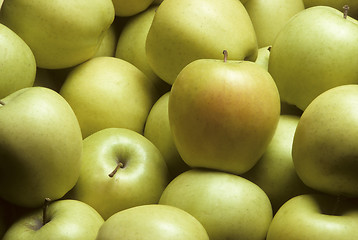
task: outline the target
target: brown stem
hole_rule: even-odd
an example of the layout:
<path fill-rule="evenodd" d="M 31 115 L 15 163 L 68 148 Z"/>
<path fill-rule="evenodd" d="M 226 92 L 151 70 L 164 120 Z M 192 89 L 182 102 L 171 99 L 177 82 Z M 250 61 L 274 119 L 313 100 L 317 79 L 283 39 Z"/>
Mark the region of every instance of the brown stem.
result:
<path fill-rule="evenodd" d="M 344 5 L 343 7 L 344 11 L 343 14 L 344 12 L 344 18 L 346 19 L 348 15 L 349 7 L 348 5 Z"/>
<path fill-rule="evenodd" d="M 0 105 L 5 105 L 5 104 L 1 99 L 0 101 Z"/>
<path fill-rule="evenodd" d="M 228 54 L 227 50 L 223 50 L 224 58 L 224 62 L 227 62 Z"/>
<path fill-rule="evenodd" d="M 123 168 L 124 166 L 122 162 L 119 162 L 116 167 L 108 176 L 112 178 L 116 173 L 117 172 L 119 168 Z"/>
<path fill-rule="evenodd" d="M 42 219 L 43 221 L 42 222 L 44 226 L 47 222 L 48 224 L 47 214 L 47 210 L 49 205 L 51 201 L 51 199 L 49 198 L 45 198 L 44 204 L 43 207 L 43 219 Z"/>

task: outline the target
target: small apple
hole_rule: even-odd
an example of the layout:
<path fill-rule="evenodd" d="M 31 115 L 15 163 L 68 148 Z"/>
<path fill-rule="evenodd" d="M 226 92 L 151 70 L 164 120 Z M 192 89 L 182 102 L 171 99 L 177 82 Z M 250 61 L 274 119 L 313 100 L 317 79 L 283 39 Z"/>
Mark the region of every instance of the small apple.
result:
<path fill-rule="evenodd" d="M 117 45 L 120 30 L 118 26 L 118 21 L 114 21 L 106 31 L 102 40 L 100 44 L 92 58 L 97 57 L 103 56 L 114 57 Z"/>
<path fill-rule="evenodd" d="M 287 201 L 278 211 L 275 215 L 269 228 L 266 240 L 285 240 L 289 239 L 302 240 L 349 240 L 358 239 L 358 199 L 352 199 L 338 198 L 330 195 L 318 194 L 307 194 L 303 195 L 297 196 Z"/>
<path fill-rule="evenodd" d="M 37 207 L 41 205 L 45 197 L 49 197 L 54 200 L 62 197 L 75 185 L 80 173 L 82 146 L 82 137 L 80 127 L 76 117 L 70 106 L 63 97 L 53 90 L 42 87 L 32 87 L 21 89 L 0 100 L 0 147 L 0 197 L 12 203 L 26 207 Z"/>
<path fill-rule="evenodd" d="M 137 68 L 128 62 L 114 57 L 96 57 L 74 68 L 67 77 L 60 90 L 60 93 L 72 107 L 79 121 L 84 138 L 99 130 L 111 127 L 127 128 L 135 131 L 139 133 L 143 133 L 145 122 L 151 108 L 158 98 L 158 93 L 152 82 Z"/>
<path fill-rule="evenodd" d="M 108 128 L 99 131 L 85 138 L 83 142 L 83 152 L 81 172 L 77 183 L 67 196 L 68 198 L 82 201 L 88 204 L 98 211 L 104 219 L 108 219 L 112 215 L 117 212 L 138 205 L 157 203 L 163 190 L 169 182 L 168 171 L 165 161 L 157 147 L 143 136 L 138 133 L 128 129 L 120 128 Z"/>
<path fill-rule="evenodd" d="M 16 33 L 6 26 L 0 23 L 0 64 L 1 68 L 0 75 L 0 99 L 5 97 L 14 92 L 20 89 L 33 86 L 35 78 L 36 72 L 36 62 L 33 53 L 29 47 Z"/>
<path fill-rule="evenodd" d="M 159 204 L 174 206 L 184 210 L 199 220 L 206 230 L 211 240 L 232 239 L 240 239 L 261 240 L 265 238 L 269 226 L 272 219 L 272 210 L 270 201 L 264 191 L 255 184 L 246 179 L 236 175 L 219 171 L 204 169 L 192 169 L 181 174 L 171 181 L 165 189 L 160 199 Z"/>
<path fill-rule="evenodd" d="M 124 210 L 115 214 L 105 221 L 98 233 L 97 240 L 115 240 L 119 239 L 124 240 L 131 240 L 135 239 L 148 240 L 185 240 L 209 240 L 208 234 L 202 224 L 194 217 L 181 209 L 171 206 L 165 205 L 151 204 L 149 205 L 143 205 Z"/>
<path fill-rule="evenodd" d="M 228 60 L 224 56 L 224 60 L 206 59 L 196 60 L 187 65 L 179 74 L 172 87 L 169 98 L 168 110 L 170 127 L 173 135 L 174 142 L 183 161 L 191 167 L 203 167 L 226 171 L 237 174 L 241 174 L 249 170 L 255 165 L 266 149 L 274 133 L 279 120 L 280 110 L 280 98 L 274 81 L 268 72 L 258 65 L 249 61 L 238 61 Z"/>
<path fill-rule="evenodd" d="M 86 240 L 95 239 L 99 229 L 104 222 L 104 219 L 90 206 L 82 202 L 74 200 L 57 200 L 50 204 L 48 198 L 43 208 L 35 210 L 20 218 L 12 224 L 4 236 L 3 240 L 42 240 L 55 239 L 78 240 Z"/>
<path fill-rule="evenodd" d="M 149 64 L 157 75 L 167 83 L 172 84 L 181 70 L 188 64 L 193 61 L 199 59 L 221 59 L 221 53 L 225 48 L 230 54 L 229 58 L 237 60 L 255 60 L 257 56 L 257 41 L 255 32 L 250 18 L 246 10 L 241 2 L 237 0 L 198 0 L 194 1 L 190 0 L 165 0 L 158 7 L 151 26 L 148 33 L 146 43 L 146 53 Z"/>
<path fill-rule="evenodd" d="M 335 195 L 342 195 L 358 197 L 358 163 L 357 158 L 358 154 L 358 150 L 356 146 L 356 140 L 358 137 L 358 115 L 357 111 L 358 105 L 358 84 L 347 85 L 339 86 L 326 91 L 313 100 L 303 113 L 296 129 L 292 149 L 292 154 L 294 165 L 298 175 L 306 185 L 316 190 Z"/>
<path fill-rule="evenodd" d="M 258 49 L 258 55 L 255 61 L 255 63 L 261 66 L 267 71 L 268 71 L 268 65 L 270 53 L 271 46 L 266 46 Z"/>
<path fill-rule="evenodd" d="M 290 19 L 290 20 L 279 33 L 272 45 L 269 61 L 269 71 L 276 83 L 280 93 L 281 99 L 285 102 L 296 106 L 302 110 L 306 108 L 311 101 L 321 93 L 333 87 L 341 85 L 358 83 L 358 73 L 357 69 L 358 63 L 358 21 L 350 17 L 338 10 L 331 7 L 323 6 L 317 6 L 303 10 Z"/>
<path fill-rule="evenodd" d="M 138 14 L 143 11 L 147 9 L 153 2 L 155 0 L 134 0 L 130 1 L 122 0 L 112 0 L 114 5 L 115 11 L 116 16 L 123 17 L 129 17 Z"/>

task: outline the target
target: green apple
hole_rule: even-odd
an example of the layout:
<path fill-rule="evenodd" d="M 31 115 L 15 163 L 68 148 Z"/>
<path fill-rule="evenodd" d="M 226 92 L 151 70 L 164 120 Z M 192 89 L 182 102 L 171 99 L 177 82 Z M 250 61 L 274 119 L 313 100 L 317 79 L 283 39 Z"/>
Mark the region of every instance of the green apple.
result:
<path fill-rule="evenodd" d="M 276 131 L 267 149 L 257 164 L 248 172 L 241 176 L 253 182 L 263 189 L 270 199 L 274 212 L 278 210 L 281 205 L 291 198 L 301 194 L 313 192 L 314 191 L 306 186 L 297 175 L 293 162 L 291 154 L 293 138 L 298 123 L 300 118 L 294 115 L 281 115 Z"/>
<path fill-rule="evenodd" d="M 275 215 L 269 228 L 266 240 L 285 240 L 289 239 L 302 240 L 347 240 L 358 239 L 358 200 L 337 198 L 330 195 L 316 194 L 307 194 L 294 197 L 286 202 Z"/>
<path fill-rule="evenodd" d="M 303 111 L 296 106 L 291 104 L 286 103 L 288 102 L 281 101 L 281 115 L 292 115 L 301 116 L 303 112 Z"/>
<path fill-rule="evenodd" d="M 178 152 L 174 142 L 170 127 L 168 112 L 168 105 L 170 92 L 167 92 L 159 98 L 152 108 L 147 118 L 144 130 L 144 136 L 148 139 L 159 149 L 162 154 L 170 172 L 171 178 L 173 178 L 184 171 L 189 170 L 189 166 L 184 162 Z"/>
<path fill-rule="evenodd" d="M 36 72 L 36 62 L 33 54 L 31 50 L 27 44 L 13 31 L 6 26 L 0 23 L 0 63 L 1 67 L 0 76 L 0 98 L 3 98 L 12 93 L 20 89 L 33 86 L 35 78 Z"/>
<path fill-rule="evenodd" d="M 104 56 L 113 57 L 115 54 L 116 49 L 120 30 L 117 25 L 117 21 L 114 21 L 106 31 L 102 40 L 100 44 L 92 58 L 97 57 Z"/>
<path fill-rule="evenodd" d="M 270 53 L 271 46 L 266 46 L 258 49 L 258 55 L 255 61 L 255 63 L 261 66 L 267 71 L 268 71 L 268 65 Z"/>
<path fill-rule="evenodd" d="M 147 35 L 155 14 L 157 6 L 151 6 L 145 11 L 134 16 L 129 18 L 122 30 L 120 36 L 118 40 L 116 49 L 115 56 L 131 63 L 143 72 L 155 85 L 163 94 L 170 90 L 170 85 L 162 80 L 155 74 L 150 66 L 146 57 L 146 52 L 145 47 Z"/>
<path fill-rule="evenodd" d="M 85 138 L 83 142 L 83 151 L 82 164 L 80 176 L 74 188 L 69 192 L 68 197 L 82 201 L 88 204 L 98 211 L 105 220 L 115 213 L 128 208 L 139 205 L 157 203 L 164 189 L 169 181 L 168 170 L 164 159 L 157 147 L 143 136 L 138 133 L 128 129 L 120 128 L 108 128 L 99 131 Z"/>
<path fill-rule="evenodd" d="M 58 200 L 48 205 L 45 205 L 43 209 L 38 209 L 33 211 L 19 219 L 9 228 L 4 237 L 3 240 L 49 240 L 47 239 L 56 240 L 64 239 L 69 240 L 86 240 L 95 239 L 100 228 L 104 222 L 104 219 L 90 206 L 82 202 L 68 199 L 69 200 Z"/>
<path fill-rule="evenodd" d="M 145 122 L 152 106 L 158 98 L 158 94 L 156 89 L 143 72 L 128 62 L 114 57 L 96 57 L 74 68 L 67 77 L 60 90 L 60 94 L 68 101 L 75 113 L 79 121 L 84 138 L 95 132 L 105 128 L 114 127 L 123 127 L 142 133 L 144 128 Z"/>
<path fill-rule="evenodd" d="M 159 204 L 170 205 L 184 210 L 199 220 L 206 230 L 211 240 L 232 239 L 240 239 L 261 240 L 265 238 L 269 226 L 272 219 L 272 210 L 270 201 L 264 191 L 255 184 L 246 179 L 236 175 L 220 171 L 216 171 L 204 169 L 192 169 L 181 174 L 171 181 L 165 189 L 160 199 Z"/>
<path fill-rule="evenodd" d="M 343 9 L 344 5 L 348 5 L 349 7 L 348 15 L 352 17 L 358 17 L 358 1 L 354 0 L 303 0 L 304 4 L 306 8 L 317 6 L 329 6 L 337 9 L 338 10 L 343 11 Z"/>
<path fill-rule="evenodd" d="M 292 17 L 299 12 L 305 9 L 304 5 L 302 0 L 269 0 L 271 1 L 263 0 L 249 0 L 245 3 L 245 7 L 250 17 L 254 27 L 256 34 L 259 48 L 271 45 L 277 35 L 283 27 L 289 20 Z"/>
<path fill-rule="evenodd" d="M 35 80 L 33 86 L 47 87 L 57 92 L 59 92 L 61 88 L 64 81 L 65 81 L 66 77 L 70 70 L 71 69 L 50 69 L 38 68 L 37 67 Z"/>
<path fill-rule="evenodd" d="M 298 124 L 295 134 L 292 149 L 292 155 L 294 164 L 298 175 L 307 186 L 320 191 L 336 195 L 354 196 L 358 197 L 358 163 L 357 158 L 358 154 L 358 150 L 356 146 L 356 140 L 358 136 L 358 115 L 357 111 L 358 103 L 358 84 L 347 85 L 339 86 L 326 91 L 313 100 L 303 113 Z"/>
<path fill-rule="evenodd" d="M 127 17 L 135 15 L 145 10 L 152 4 L 154 0 L 134 0 L 130 1 L 122 0 L 112 0 L 114 5 L 115 11 L 116 16 L 123 17 Z"/>
<path fill-rule="evenodd" d="M 280 32 L 272 45 L 269 61 L 269 71 L 276 83 L 283 101 L 296 106 L 302 110 L 306 108 L 311 101 L 321 93 L 333 87 L 346 84 L 358 83 L 358 73 L 357 69 L 358 63 L 358 21 L 348 16 L 345 18 L 343 13 L 331 7 L 323 6 L 319 6 L 306 9 L 295 15 L 285 26 Z"/>
<path fill-rule="evenodd" d="M 76 117 L 70 106 L 63 97 L 53 90 L 42 87 L 31 87 L 16 91 L 0 101 L 0 146 L 0 196 L 11 203 L 27 207 L 35 207 L 41 205 L 44 198 L 48 197 L 54 200 L 62 197 L 75 185 L 80 173 L 82 146 L 82 137 L 80 127 Z"/>
<path fill-rule="evenodd" d="M 225 48 L 230 54 L 228 58 L 238 60 L 256 60 L 258 49 L 256 35 L 250 18 L 246 10 L 241 2 L 237 0 L 199 0 L 195 1 L 189 0 L 165 0 L 159 5 L 148 33 L 146 43 L 146 53 L 149 64 L 157 75 L 167 83 L 172 84 L 181 70 L 188 64 L 193 61 L 199 59 L 221 59 L 221 53 Z"/>
<path fill-rule="evenodd" d="M 94 55 L 102 40 L 106 31 L 114 19 L 115 14 L 113 4 L 111 0 L 85 0 L 71 1 L 51 0 L 53 1 L 43 0 L 32 1 L 24 0 L 12 0 L 10 1 L 5 1 L 0 12 L 0 21 L 17 33 L 29 46 L 35 56 L 38 67 L 54 69 L 71 67 L 85 61 Z"/>
<path fill-rule="evenodd" d="M 194 217 L 181 209 L 172 206 L 153 204 L 148 205 L 143 205 L 130 208 L 117 213 L 107 219 L 100 229 L 96 240 L 115 240 L 119 239 L 124 240 L 131 240 L 135 239 L 148 240 L 196 240 L 209 240 L 208 234 L 202 224 Z"/>
<path fill-rule="evenodd" d="M 199 59 L 190 63 L 181 71 L 172 87 L 169 99 L 168 110 L 170 127 L 173 135 L 174 142 L 181 157 L 191 167 L 203 167 L 226 171 L 237 174 L 241 174 L 252 168 L 257 162 L 266 149 L 273 136 L 279 120 L 280 110 L 280 98 L 274 81 L 268 72 L 258 65 L 249 61 L 236 61 L 208 59 Z"/>

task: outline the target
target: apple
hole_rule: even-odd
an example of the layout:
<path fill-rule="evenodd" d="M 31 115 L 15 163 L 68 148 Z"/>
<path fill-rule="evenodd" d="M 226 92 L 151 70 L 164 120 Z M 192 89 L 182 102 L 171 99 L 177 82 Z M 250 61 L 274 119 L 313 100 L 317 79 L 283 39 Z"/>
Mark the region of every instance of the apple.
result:
<path fill-rule="evenodd" d="M 35 80 L 33 86 L 37 86 L 49 88 L 57 92 L 59 92 L 61 88 L 63 83 L 65 80 L 67 75 L 71 69 L 50 69 L 38 68 L 37 67 Z"/>
<path fill-rule="evenodd" d="M 349 10 L 348 15 L 352 17 L 358 17 L 358 1 L 354 0 L 303 0 L 306 9 L 307 8 L 317 6 L 329 6 L 337 9 L 338 10 L 342 11 L 344 6 L 347 5 L 349 6 Z"/>
<path fill-rule="evenodd" d="M 128 129 L 120 128 L 108 128 L 99 131 L 85 138 L 83 142 L 83 150 L 82 165 L 79 178 L 75 186 L 69 193 L 67 197 L 71 199 L 76 199 L 84 202 L 88 204 L 98 211 L 105 220 L 115 213 L 128 208 L 139 205 L 157 203 L 163 190 L 169 182 L 168 171 L 165 160 L 156 146 L 143 136 L 138 133 Z"/>
<path fill-rule="evenodd" d="M 255 61 L 258 49 L 255 31 L 250 18 L 246 10 L 241 2 L 237 0 L 199 0 L 195 1 L 189 0 L 165 0 L 158 7 L 151 26 L 148 33 L 146 43 L 146 54 L 149 64 L 153 70 L 161 79 L 172 85 L 178 74 L 186 65 L 195 60 L 200 59 L 221 59 L 221 52 L 225 49 L 230 53 L 229 58 L 237 60 L 248 60 Z"/>
<path fill-rule="evenodd" d="M 36 61 L 38 67 L 53 69 L 72 67 L 89 59 L 94 55 L 102 40 L 106 31 L 114 20 L 115 13 L 112 0 L 93 0 L 65 1 L 55 0 L 51 1 L 45 0 L 30 1 L 26 0 L 12 0 L 10 1 L 5 1 L 0 12 L 0 21 L 11 29 L 21 37 L 30 47 L 35 57 Z"/>
<path fill-rule="evenodd" d="M 154 84 L 162 94 L 170 90 L 170 85 L 162 80 L 154 73 L 147 60 L 145 47 L 147 35 L 155 14 L 157 6 L 152 6 L 144 11 L 134 16 L 130 17 L 124 26 L 118 39 L 116 48 L 115 57 L 122 59 L 131 63 L 143 72 Z"/>
<path fill-rule="evenodd" d="M 36 62 L 33 54 L 31 50 L 27 44 L 13 31 L 6 26 L 0 23 L 0 63 L 1 67 L 0 78 L 0 99 L 5 97 L 14 92 L 20 89 L 33 86 L 35 78 L 36 72 Z"/>
<path fill-rule="evenodd" d="M 172 87 L 169 98 L 168 110 L 170 127 L 173 135 L 174 142 L 183 161 L 191 167 L 203 167 L 226 171 L 237 174 L 242 174 L 254 166 L 265 151 L 274 134 L 280 116 L 280 98 L 274 81 L 268 72 L 258 65 L 249 61 L 241 61 L 227 60 L 225 51 L 224 60 L 206 59 L 200 59 L 190 63 L 180 72 Z"/>
<path fill-rule="evenodd" d="M 168 105 L 170 92 L 167 92 L 159 98 L 152 108 L 147 118 L 144 130 L 144 136 L 148 139 L 159 149 L 165 160 L 171 177 L 171 179 L 175 177 L 184 171 L 189 170 L 189 166 L 184 162 L 178 152 L 174 142 L 170 127 L 168 112 Z"/>
<path fill-rule="evenodd" d="M 310 193 L 314 191 L 306 186 L 297 175 L 293 162 L 291 153 L 293 140 L 296 128 L 300 118 L 294 115 L 281 115 L 279 122 L 274 135 L 267 149 L 256 165 L 249 171 L 241 176 L 253 182 L 263 189 L 270 199 L 274 213 L 278 210 L 280 206 L 292 197 L 306 193 Z"/>
<path fill-rule="evenodd" d="M 132 1 L 120 0 L 112 0 L 114 5 L 115 11 L 116 16 L 123 17 L 129 17 L 138 14 L 143 11 L 147 9 L 153 2 L 155 0 L 136 0 Z"/>
<path fill-rule="evenodd" d="M 80 173 L 82 146 L 82 137 L 80 127 L 76 117 L 70 106 L 63 97 L 53 90 L 42 87 L 32 87 L 21 89 L 0 100 L 0 147 L 0 197 L 12 203 L 26 207 L 39 207 L 46 196 L 54 200 L 62 197 L 75 185 Z"/>
<path fill-rule="evenodd" d="M 276 36 L 289 20 L 296 14 L 305 9 L 304 5 L 302 0 L 269 0 L 271 1 L 263 0 L 248 0 L 244 5 L 250 17 L 254 27 L 258 43 L 258 47 L 261 48 L 272 44 Z"/>
<path fill-rule="evenodd" d="M 209 240 L 208 234 L 202 224 L 194 217 L 181 209 L 172 206 L 153 204 L 148 205 L 143 205 L 124 210 L 115 214 L 105 221 L 98 232 L 97 240 L 117 240 L 115 239 L 128 240 L 138 239 L 145 240 L 150 240 L 154 239 L 159 240 L 184 240 Z"/>
<path fill-rule="evenodd" d="M 298 175 L 306 185 L 316 190 L 331 194 L 338 195 L 353 196 L 358 197 L 358 162 L 357 160 L 358 150 L 355 143 L 358 136 L 358 114 L 356 110 L 358 106 L 358 84 L 347 85 L 339 86 L 326 91 L 313 100 L 303 113 L 296 129 L 292 149 L 292 154 L 294 165 Z"/>
<path fill-rule="evenodd" d="M 69 73 L 60 90 L 60 93 L 72 107 L 80 123 L 82 133 L 84 138 L 99 130 L 111 127 L 127 128 L 139 133 L 143 133 L 145 122 L 151 108 L 158 98 L 158 93 L 152 82 L 150 82 L 143 72 L 128 62 L 114 57 L 96 57 L 76 67 Z"/>
<path fill-rule="evenodd" d="M 236 175 L 224 172 L 205 169 L 191 169 L 179 175 L 171 181 L 165 189 L 160 199 L 159 204 L 170 205 L 184 210 L 199 220 L 206 230 L 209 236 L 210 240 L 233 239 L 240 239 L 261 240 L 265 238 L 269 226 L 272 219 L 272 210 L 270 201 L 264 191 L 255 184 L 246 179 Z"/>
<path fill-rule="evenodd" d="M 39 208 L 18 219 L 15 223 L 10 226 L 3 239 L 4 240 L 40 240 L 55 239 L 78 240 L 86 240 L 95 239 L 99 229 L 104 222 L 104 219 L 90 206 L 82 202 L 68 199 L 69 200 L 58 200 L 51 203 L 45 203 L 43 209 Z"/>
<path fill-rule="evenodd" d="M 96 57 L 105 56 L 114 57 L 120 32 L 121 31 L 118 26 L 119 25 L 118 21 L 114 21 L 106 31 L 102 40 L 100 44 L 92 58 Z"/>
<path fill-rule="evenodd" d="M 265 69 L 267 72 L 268 70 L 268 65 L 270 52 L 271 46 L 266 46 L 258 49 L 258 55 L 255 61 L 255 63 L 259 65 Z"/>
<path fill-rule="evenodd" d="M 336 239 L 347 240 L 358 239 L 358 201 L 353 199 L 338 198 L 330 195 L 318 194 L 308 194 L 297 196 L 287 201 L 279 210 L 275 215 L 269 228 L 266 240 L 284 240 L 288 239 L 303 240 L 338 240 Z"/>
<path fill-rule="evenodd" d="M 269 61 L 269 71 L 276 83 L 280 93 L 281 99 L 289 104 L 295 105 L 303 111 L 311 101 L 321 93 L 333 87 L 346 84 L 358 83 L 358 73 L 357 69 L 358 63 L 358 21 L 348 16 L 347 17 L 340 11 L 331 7 L 323 6 L 319 6 L 306 9 L 295 15 L 285 26 L 277 36 L 272 45 Z"/>

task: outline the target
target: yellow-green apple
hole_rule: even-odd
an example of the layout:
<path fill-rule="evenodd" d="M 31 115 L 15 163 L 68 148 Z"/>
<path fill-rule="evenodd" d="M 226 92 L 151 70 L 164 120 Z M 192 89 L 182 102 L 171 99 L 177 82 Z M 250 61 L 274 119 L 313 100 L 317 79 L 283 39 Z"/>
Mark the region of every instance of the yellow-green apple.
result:
<path fill-rule="evenodd" d="M 290 19 L 290 20 L 279 33 L 272 45 L 269 61 L 269 71 L 276 83 L 282 100 L 290 104 L 295 105 L 303 111 L 313 99 L 326 90 L 336 86 L 353 83 L 358 83 L 358 73 L 357 69 L 358 63 L 358 21 L 348 16 L 345 17 L 343 13 L 331 7 L 323 6 L 319 6 L 306 9 L 300 12 Z"/>
<path fill-rule="evenodd" d="M 35 78 L 36 72 L 36 62 L 33 54 L 31 50 L 27 44 L 13 31 L 6 26 L 0 23 L 0 63 L 1 67 L 0 76 L 0 98 L 3 98 L 12 93 L 20 89 L 33 86 Z"/>
<path fill-rule="evenodd" d="M 54 200 L 62 197 L 75 185 L 80 173 L 82 146 L 82 136 L 78 121 L 72 109 L 63 97 L 53 90 L 42 87 L 32 87 L 21 89 L 0 100 L 0 146 L 0 196 L 11 203 L 27 207 L 35 207 L 41 205 L 45 196 Z"/>
<path fill-rule="evenodd" d="M 154 0 L 136 0 L 132 1 L 120 0 L 112 0 L 114 5 L 115 11 L 116 16 L 123 17 L 129 17 L 137 14 L 145 10 L 152 4 Z"/>
<path fill-rule="evenodd" d="M 304 5 L 302 0 L 248 0 L 244 5 L 250 17 L 255 30 L 259 48 L 267 46 L 272 45 L 273 42 L 276 36 L 287 22 L 289 21 L 289 19 L 299 12 L 305 9 Z"/>
<path fill-rule="evenodd" d="M 148 139 L 159 149 L 163 156 L 168 168 L 171 178 L 173 178 L 184 171 L 189 170 L 189 166 L 183 161 L 176 148 L 171 131 L 169 122 L 168 109 L 169 96 L 170 92 L 167 92 L 159 98 L 152 108 L 147 118 L 144 130 L 144 136 Z"/>
<path fill-rule="evenodd" d="M 196 60 L 187 65 L 179 74 L 171 89 L 168 107 L 169 121 L 175 145 L 184 162 L 191 167 L 203 167 L 226 171 L 237 174 L 241 174 L 252 168 L 257 162 L 266 149 L 273 136 L 279 120 L 280 110 L 280 98 L 274 81 L 268 72 L 254 62 L 226 60 L 225 56 L 225 60 L 205 59 Z"/>
<path fill-rule="evenodd" d="M 356 140 L 358 136 L 358 114 L 356 110 L 358 106 L 358 84 L 347 85 L 339 86 L 326 91 L 313 100 L 303 113 L 296 129 L 292 149 L 292 155 L 295 168 L 299 176 L 306 185 L 316 190 L 336 195 L 354 196 L 358 197 L 358 163 L 357 158 L 358 154 L 358 150 L 356 146 Z"/>
<path fill-rule="evenodd" d="M 45 203 L 44 207 L 35 210 L 20 218 L 12 224 L 4 236 L 3 240 L 42 240 L 55 239 L 78 240 L 86 240 L 95 239 L 100 228 L 104 222 L 104 220 L 98 212 L 88 205 L 82 202 L 74 200 L 67 199 L 65 200 L 58 200 L 51 203 Z"/>
<path fill-rule="evenodd" d="M 143 72 L 128 62 L 114 57 L 96 57 L 74 68 L 67 77 L 60 90 L 60 94 L 68 101 L 75 113 L 79 121 L 84 138 L 95 132 L 105 128 L 114 127 L 127 128 L 142 133 L 144 128 L 145 122 L 152 106 L 159 97 L 156 89 Z"/>
<path fill-rule="evenodd" d="M 301 116 L 303 112 L 303 111 L 296 106 L 291 104 L 286 103 L 288 102 L 281 101 L 281 115 L 292 115 Z"/>
<path fill-rule="evenodd" d="M 59 92 L 61 88 L 63 83 L 65 80 L 67 75 L 71 69 L 50 69 L 38 68 L 37 67 L 35 80 L 33 86 L 47 87 L 57 92 Z"/>
<path fill-rule="evenodd" d="M 128 240 L 138 239 L 145 240 L 184 240 L 209 240 L 208 234 L 202 224 L 194 217 L 183 210 L 172 206 L 152 204 L 133 207 L 122 211 L 115 214 L 105 221 L 98 233 L 97 240 L 117 240 L 115 239 Z"/>
<path fill-rule="evenodd" d="M 129 18 L 122 30 L 119 38 L 117 44 L 116 49 L 115 56 L 131 63 L 143 72 L 155 85 L 158 89 L 163 94 L 169 90 L 170 85 L 162 80 L 155 74 L 150 66 L 146 57 L 145 45 L 148 32 L 154 17 L 157 6 L 152 6 L 143 12 Z"/>
<path fill-rule="evenodd" d="M 169 181 L 168 170 L 164 159 L 157 147 L 142 135 L 129 129 L 119 128 L 108 128 L 99 131 L 89 136 L 83 140 L 83 151 L 82 164 L 80 176 L 75 186 L 69 193 L 67 197 L 71 199 L 76 199 L 84 202 L 88 204 L 98 211 L 105 220 L 115 213 L 128 208 L 139 205 L 157 203 L 164 189 Z"/>
<path fill-rule="evenodd" d="M 255 61 L 255 63 L 261 66 L 267 71 L 268 71 L 268 65 L 270 52 L 271 46 L 266 46 L 258 49 L 258 53 L 257 57 Z"/>
<path fill-rule="evenodd" d="M 237 175 L 224 172 L 205 169 L 191 169 L 179 175 L 171 181 L 165 189 L 160 199 L 159 204 L 170 205 L 184 210 L 199 220 L 206 230 L 211 240 L 232 239 L 240 239 L 261 240 L 265 238 L 269 226 L 272 219 L 272 209 L 269 199 L 263 190 L 253 183 L 248 180 Z"/>
<path fill-rule="evenodd" d="M 288 239 L 303 240 L 347 240 L 358 239 L 358 199 L 351 199 L 337 198 L 331 195 L 317 194 L 306 194 L 297 196 L 287 201 L 279 210 L 275 215 L 269 228 L 266 240 L 284 240 Z"/>
<path fill-rule="evenodd" d="M 270 143 L 267 149 L 257 164 L 248 172 L 241 176 L 253 182 L 263 189 L 270 199 L 274 213 L 278 210 L 280 206 L 292 197 L 306 193 L 314 192 L 314 191 L 306 186 L 297 175 L 293 162 L 291 153 L 294 134 L 300 117 L 293 115 L 281 115 L 275 134 Z"/>
<path fill-rule="evenodd" d="M 85 61 L 94 55 L 102 40 L 106 31 L 114 19 L 115 14 L 113 4 L 111 0 L 87 0 L 71 1 L 51 0 L 53 1 L 43 0 L 32 1 L 24 0 L 13 0 L 9 1 L 5 1 L 0 12 L 0 21 L 19 35 L 30 47 L 35 57 L 36 61 L 38 67 L 54 69 L 71 67 Z"/>
<path fill-rule="evenodd" d="M 348 15 L 352 17 L 358 17 L 358 1 L 354 0 L 303 0 L 306 9 L 307 8 L 317 6 L 329 6 L 337 9 L 338 10 L 343 11 L 343 7 L 346 5 L 350 6 L 349 7 Z"/>
<path fill-rule="evenodd" d="M 158 7 L 151 26 L 148 33 L 146 43 L 146 53 L 149 64 L 157 75 L 167 83 L 172 84 L 181 70 L 188 64 L 193 61 L 199 59 L 221 59 L 221 52 L 225 49 L 230 53 L 229 58 L 237 60 L 256 60 L 258 49 L 256 35 L 250 18 L 246 10 L 241 2 L 237 0 L 199 0 L 195 1 L 189 0 L 165 0 Z"/>
<path fill-rule="evenodd" d="M 119 34 L 121 30 L 118 26 L 118 21 L 114 21 L 106 31 L 102 40 L 100 44 L 92 58 L 96 57 L 105 56 L 114 57 L 117 45 Z"/>

